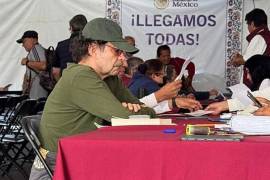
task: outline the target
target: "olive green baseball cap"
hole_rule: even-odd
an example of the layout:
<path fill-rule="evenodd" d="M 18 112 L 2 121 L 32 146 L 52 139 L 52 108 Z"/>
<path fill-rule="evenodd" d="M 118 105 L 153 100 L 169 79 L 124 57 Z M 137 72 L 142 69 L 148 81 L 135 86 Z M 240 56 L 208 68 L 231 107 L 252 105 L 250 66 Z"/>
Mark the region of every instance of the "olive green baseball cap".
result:
<path fill-rule="evenodd" d="M 107 42 L 111 42 L 116 48 L 124 51 L 130 53 L 134 53 L 140 51 L 135 46 L 128 44 L 126 40 L 123 38 L 122 34 L 122 30 L 120 26 L 115 22 L 111 20 L 104 18 L 95 18 L 87 23 L 82 32 L 83 37 L 87 39 L 98 40 L 106 41 Z"/>

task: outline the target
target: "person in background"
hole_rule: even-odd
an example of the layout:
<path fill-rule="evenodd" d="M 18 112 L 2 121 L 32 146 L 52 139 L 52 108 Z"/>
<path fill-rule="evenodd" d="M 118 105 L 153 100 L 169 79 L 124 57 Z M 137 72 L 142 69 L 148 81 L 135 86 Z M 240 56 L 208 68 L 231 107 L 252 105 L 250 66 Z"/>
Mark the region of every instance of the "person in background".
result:
<path fill-rule="evenodd" d="M 175 68 L 176 73 L 178 76 L 182 68 L 183 64 L 185 61 L 186 60 L 178 57 L 172 58 L 171 55 L 171 50 L 169 46 L 167 45 L 162 45 L 157 48 L 157 58 L 163 63 L 165 71 L 166 72 L 167 65 L 173 65 Z M 190 62 L 187 67 L 186 69 L 187 71 L 187 75 L 186 80 L 187 88 L 192 88 L 193 90 L 192 84 L 192 80 L 195 73 L 195 66 L 193 62 Z"/>
<path fill-rule="evenodd" d="M 85 16 L 81 14 L 74 16 L 69 22 L 69 29 L 71 33 L 71 37 L 62 41 L 58 42 L 55 52 L 55 57 L 53 61 L 53 74 L 54 78 L 58 81 L 62 74 L 63 68 L 64 70 L 67 66 L 67 63 L 72 62 L 73 62 L 71 53 L 70 48 L 70 43 L 71 39 L 79 34 L 87 23 L 87 20 Z"/>
<path fill-rule="evenodd" d="M 246 50 L 244 54 L 242 56 L 238 53 L 233 56 L 232 60 L 232 64 L 237 67 L 244 65 L 246 60 L 253 56 L 257 54 L 270 56 L 270 32 L 268 28 L 267 16 L 265 12 L 261 9 L 256 8 L 246 14 L 245 19 L 246 23 L 247 22 L 249 34 L 246 38 L 248 42 L 248 45 Z M 247 85 L 249 86 L 246 74 L 247 74 L 244 70 L 243 78 L 243 82 Z"/>
<path fill-rule="evenodd" d="M 41 46 L 38 41 L 38 35 L 37 31 L 29 30 L 25 32 L 24 33 L 21 38 L 16 41 L 17 43 L 22 44 L 22 45 L 28 53 L 26 57 L 21 59 L 21 65 L 27 66 L 26 67 L 26 71 L 24 76 L 23 85 L 23 94 L 28 94 L 31 99 L 36 99 L 43 98 L 48 96 L 48 93 L 40 84 L 39 72 L 42 71 L 46 70 L 46 63 L 45 48 Z"/>
<path fill-rule="evenodd" d="M 180 85 L 181 81 L 176 81 L 166 84 L 164 87 L 160 88 L 159 84 L 163 84 L 164 69 L 162 63 L 156 59 L 150 59 L 139 65 L 138 70 L 133 77 L 129 85 L 129 88 L 133 94 L 139 98 L 141 102 L 143 102 L 147 105 L 154 108 L 157 113 L 159 113 L 172 110 L 174 108 L 182 108 L 191 110 L 191 111 L 200 109 L 201 107 L 200 102 L 190 99 L 177 97 L 177 94 L 181 87 Z"/>
<path fill-rule="evenodd" d="M 131 36 L 125 36 L 124 39 L 131 45 L 135 46 L 136 48 L 135 38 Z"/>
<path fill-rule="evenodd" d="M 181 82 L 179 81 L 174 81 L 176 82 L 169 83 L 165 85 L 157 91 L 146 96 L 145 96 L 139 100 L 147 106 L 150 107 L 154 109 L 156 113 L 161 113 L 166 112 L 171 110 L 171 107 L 170 109 L 168 99 L 171 99 L 177 96 L 178 92 L 181 88 Z M 141 64 L 145 63 L 144 62 L 141 58 L 132 56 L 127 61 L 128 65 L 127 70 L 127 74 L 132 78 L 138 70 L 138 66 Z"/>
<path fill-rule="evenodd" d="M 127 74 L 131 77 L 133 77 L 138 70 L 138 67 L 139 65 L 144 63 L 144 62 L 141 58 L 132 56 L 133 57 L 130 57 L 127 61 L 128 66 L 127 69 Z"/>
<path fill-rule="evenodd" d="M 141 98 L 154 92 L 160 89 L 159 85 L 163 83 L 164 72 L 164 68 L 163 63 L 155 59 L 151 59 L 146 61 L 143 64 L 139 65 L 138 70 L 132 78 L 130 83 L 128 87 L 129 87 L 130 91 L 137 97 Z M 142 93 L 144 94 L 139 94 Z"/>
<path fill-rule="evenodd" d="M 63 72 L 62 76 L 51 93 L 46 102 L 45 106 L 40 124 L 40 134 L 41 148 L 51 169 L 54 169 L 57 149 L 57 143 L 60 138 L 77 134 L 97 130 L 96 124 L 103 120 L 110 122 L 112 117 L 128 118 L 132 114 L 146 114 L 155 117 L 155 113 L 153 109 L 146 107 L 123 86 L 117 75 L 121 66 L 126 65 L 126 61 L 125 52 L 133 52 L 139 50 L 125 42 L 122 36 L 122 29 L 117 23 L 105 18 L 96 18 L 87 23 L 82 32 L 82 36 L 76 36 L 77 40 L 73 42 L 72 54 L 75 64 L 70 64 Z M 48 176 L 44 168 L 38 167 L 35 160 L 31 170 L 30 180 L 39 179 L 48 179 Z"/>
<path fill-rule="evenodd" d="M 251 84 L 251 90 L 254 91 L 252 94 L 257 97 L 262 97 L 267 99 L 270 100 L 270 58 L 269 56 L 261 55 L 254 55 L 246 61 L 244 67 L 247 73 L 247 81 L 248 79 L 250 86 Z M 210 104 L 205 110 L 209 110 L 214 111 L 214 114 L 218 114 L 223 111 L 229 110 L 230 111 L 235 111 L 244 110 L 250 103 L 250 101 L 246 101 L 247 97 L 247 93 L 245 90 L 244 92 L 240 93 L 238 97 L 224 101 Z M 241 89 L 238 91 L 241 92 Z"/>
<path fill-rule="evenodd" d="M 126 88 L 127 86 L 128 88 L 128 85 L 130 81 L 132 76 L 131 77 L 127 71 L 127 67 L 122 66 L 121 68 L 120 66 L 120 71 L 118 75 L 118 76 L 122 81 Z M 129 44 L 135 47 L 135 38 L 134 38 L 131 36 L 125 36 L 124 38 L 127 42 Z M 126 55 L 128 59 L 133 57 L 133 54 L 137 53 L 139 51 L 131 53 L 126 53 Z"/>

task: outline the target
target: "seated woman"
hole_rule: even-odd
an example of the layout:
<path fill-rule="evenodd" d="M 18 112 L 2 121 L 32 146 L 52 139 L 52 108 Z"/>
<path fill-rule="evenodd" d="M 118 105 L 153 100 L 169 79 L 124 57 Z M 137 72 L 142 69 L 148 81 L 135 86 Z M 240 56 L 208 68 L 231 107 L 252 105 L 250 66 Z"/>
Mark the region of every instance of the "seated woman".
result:
<path fill-rule="evenodd" d="M 154 59 L 146 60 L 143 64 L 139 65 L 138 70 L 132 78 L 128 87 L 133 94 L 134 95 L 139 98 L 141 98 L 150 94 L 160 89 L 159 83 L 160 84 L 164 83 L 163 82 L 164 72 L 163 64 L 158 60 Z"/>
<path fill-rule="evenodd" d="M 269 100 L 270 98 L 270 91 L 269 93 L 270 87 L 270 58 L 269 56 L 259 55 L 254 55 L 246 61 L 244 67 L 248 74 L 247 77 L 251 85 L 251 91 L 255 91 L 252 94 L 257 97 L 261 97 L 265 98 Z M 220 112 L 229 110 L 230 111 L 235 111 L 244 110 L 248 105 L 252 104 L 251 102 L 246 100 L 247 98 L 247 92 L 240 89 L 239 88 L 238 97 L 234 97 L 234 98 L 229 100 L 211 104 L 206 108 L 206 110 L 210 110 L 215 112 L 212 114 L 219 114 Z"/>

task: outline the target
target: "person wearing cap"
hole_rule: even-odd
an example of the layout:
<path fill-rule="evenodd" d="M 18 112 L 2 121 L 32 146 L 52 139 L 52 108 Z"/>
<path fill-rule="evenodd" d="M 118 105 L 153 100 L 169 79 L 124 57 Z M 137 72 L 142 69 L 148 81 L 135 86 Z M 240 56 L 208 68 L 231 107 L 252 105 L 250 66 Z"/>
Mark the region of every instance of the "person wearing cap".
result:
<path fill-rule="evenodd" d="M 30 30 L 25 32 L 24 32 L 23 36 L 19 39 L 18 38 L 17 43 L 22 44 L 22 45 L 28 53 L 26 57 L 21 59 L 21 64 L 26 66 L 26 72 L 24 77 L 23 88 L 23 92 L 24 94 L 28 94 L 31 99 L 37 99 L 48 96 L 48 92 L 40 85 L 40 79 L 38 75 L 40 71 L 42 71 L 46 70 L 46 61 L 45 50 L 38 42 L 38 34 L 36 31 Z"/>
<path fill-rule="evenodd" d="M 120 67 L 126 63 L 125 52 L 133 52 L 139 50 L 133 46 L 128 44 L 122 37 L 122 30 L 118 24 L 110 20 L 103 18 L 96 18 L 86 24 L 80 36 L 74 37 L 78 40 L 72 42 L 72 56 L 76 64 L 70 64 L 63 72 L 62 76 L 51 93 L 46 102 L 42 117 L 40 124 L 40 139 L 44 154 L 49 161 L 49 165 L 54 170 L 54 166 L 58 140 L 63 137 L 96 130 L 96 123 L 99 123 L 101 120 L 110 121 L 112 117 L 128 118 L 132 114 L 146 114 L 155 117 L 155 113 L 153 109 L 143 106 L 137 98 L 133 96 L 127 88 L 125 88 L 117 76 Z M 47 175 L 45 170 L 38 167 L 34 164 L 31 171 L 30 179 L 40 179 Z"/>
<path fill-rule="evenodd" d="M 52 71 L 54 78 L 58 81 L 61 76 L 63 69 L 65 69 L 67 67 L 67 63 L 73 62 L 72 57 L 70 50 L 70 41 L 71 41 L 73 37 L 77 36 L 82 29 L 83 29 L 87 22 L 87 20 L 85 16 L 81 14 L 77 14 L 79 15 L 75 15 L 69 22 L 69 28 L 71 33 L 70 38 L 66 39 L 62 41 L 58 42 L 57 46 L 55 50 L 55 57 L 53 63 L 53 71 Z"/>

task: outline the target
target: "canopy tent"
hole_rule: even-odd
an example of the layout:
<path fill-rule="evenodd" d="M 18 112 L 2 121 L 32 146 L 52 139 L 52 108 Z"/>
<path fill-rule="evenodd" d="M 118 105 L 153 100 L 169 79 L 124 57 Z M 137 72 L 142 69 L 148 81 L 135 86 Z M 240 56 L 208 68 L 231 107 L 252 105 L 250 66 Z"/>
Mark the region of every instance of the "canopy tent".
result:
<path fill-rule="evenodd" d="M 225 6 L 228 10 L 229 3 L 236 3 L 236 6 L 241 5 L 239 12 L 244 15 L 255 7 L 264 9 L 269 15 L 270 7 L 270 2 L 266 0 L 245 1 L 241 0 L 236 1 L 228 0 L 212 0 L 182 1 L 183 2 L 194 2 L 198 3 L 198 7 L 194 8 L 183 8 L 184 5 L 177 4 L 177 0 L 171 0 L 166 8 L 156 8 L 160 5 L 157 0 L 149 1 L 138 0 L 133 2 L 126 0 L 107 0 L 103 1 L 85 0 L 61 0 L 57 1 L 51 0 L 44 1 L 40 0 L 16 0 L 12 1 L 6 0 L 0 1 L 2 9 L 0 17 L 2 24 L 0 31 L 1 40 L 0 47 L 0 67 L 2 74 L 0 81 L 0 86 L 4 86 L 11 83 L 10 90 L 20 90 L 25 69 L 25 66 L 20 65 L 21 59 L 26 56 L 25 50 L 16 42 L 26 30 L 36 30 L 39 34 L 39 42 L 46 48 L 50 46 L 56 46 L 58 41 L 68 38 L 70 34 L 68 22 L 75 14 L 84 14 L 90 20 L 96 17 L 106 17 L 110 16 L 109 9 L 120 8 L 119 22 L 123 29 L 124 35 L 134 35 L 137 41 L 137 46 L 142 49 L 138 55 L 144 59 L 155 58 L 156 47 L 168 38 L 168 42 L 173 44 L 171 38 L 175 38 L 174 43 L 181 43 L 180 51 L 172 47 L 173 56 L 177 56 L 188 57 L 191 51 L 189 46 L 183 46 L 183 37 L 186 44 L 190 43 L 194 45 L 199 44 L 196 49 L 192 46 L 192 53 L 196 52 L 194 55 L 194 61 L 197 68 L 196 74 L 204 73 L 212 75 L 224 80 L 223 84 L 226 84 L 226 62 L 229 58 L 225 58 L 227 52 L 225 45 L 218 44 L 216 38 L 213 44 L 206 42 L 210 40 L 207 34 L 212 34 L 213 27 L 217 38 L 221 38 L 223 33 L 222 43 L 226 41 L 226 37 L 224 37 L 226 23 L 228 16 L 227 12 L 221 8 Z M 183 21 L 189 22 L 192 18 L 196 19 L 197 27 L 183 27 L 175 36 L 174 27 L 168 27 L 164 28 L 148 26 L 145 21 L 147 15 L 149 25 L 151 17 L 162 18 L 170 16 L 165 23 L 178 22 L 177 18 Z M 246 22 L 242 21 L 239 28 L 241 44 L 243 45 L 238 47 L 244 50 L 247 45 L 245 38 L 247 34 Z M 145 42 L 141 38 L 141 33 L 149 34 L 143 38 L 148 39 L 148 47 L 145 46 Z M 130 26 L 131 21 L 137 22 L 137 26 Z M 159 27 L 159 23 L 164 23 L 162 19 L 155 22 Z M 206 18 L 208 26 L 202 21 Z M 111 18 L 115 18 L 116 15 L 111 14 Z M 138 27 L 138 23 L 146 25 Z M 207 8 L 213 9 L 208 13 Z M 243 19 L 239 17 L 239 22 Z M 210 25 L 214 22 L 215 26 Z M 152 50 L 146 49 L 152 47 Z M 207 58 L 198 58 L 203 56 Z M 150 39 L 152 44 L 149 44 Z M 145 52 L 151 52 L 150 54 Z"/>

